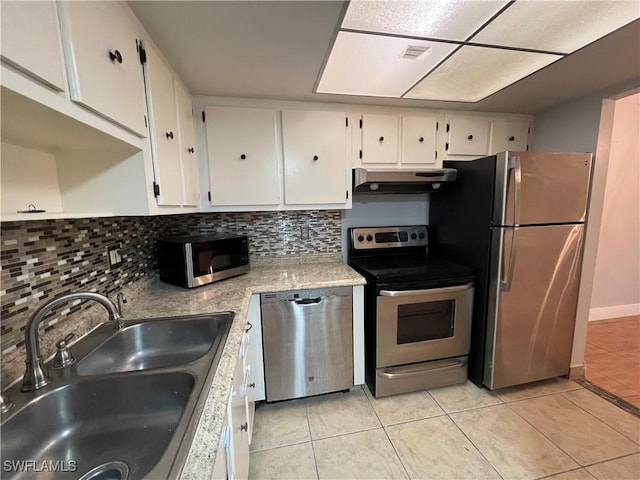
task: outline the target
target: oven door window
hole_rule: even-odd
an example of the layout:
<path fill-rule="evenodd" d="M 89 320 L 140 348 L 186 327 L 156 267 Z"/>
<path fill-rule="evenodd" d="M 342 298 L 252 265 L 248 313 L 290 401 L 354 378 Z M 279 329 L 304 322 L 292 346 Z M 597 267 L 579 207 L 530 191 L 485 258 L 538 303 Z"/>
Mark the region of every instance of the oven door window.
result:
<path fill-rule="evenodd" d="M 397 317 L 397 344 L 406 344 L 426 341 L 443 339 L 453 337 L 454 333 L 455 315 L 455 300 L 443 300 L 417 303 L 398 305 Z"/>

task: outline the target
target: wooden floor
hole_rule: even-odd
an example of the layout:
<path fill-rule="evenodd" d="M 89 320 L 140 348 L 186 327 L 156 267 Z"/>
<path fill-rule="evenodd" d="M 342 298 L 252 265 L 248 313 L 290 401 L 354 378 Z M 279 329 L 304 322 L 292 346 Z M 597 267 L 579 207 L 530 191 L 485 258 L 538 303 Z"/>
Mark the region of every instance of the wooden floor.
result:
<path fill-rule="evenodd" d="M 640 407 L 640 315 L 627 317 L 589 322 L 585 357 L 586 369 L 586 379 L 607 391 L 635 405 Z"/>

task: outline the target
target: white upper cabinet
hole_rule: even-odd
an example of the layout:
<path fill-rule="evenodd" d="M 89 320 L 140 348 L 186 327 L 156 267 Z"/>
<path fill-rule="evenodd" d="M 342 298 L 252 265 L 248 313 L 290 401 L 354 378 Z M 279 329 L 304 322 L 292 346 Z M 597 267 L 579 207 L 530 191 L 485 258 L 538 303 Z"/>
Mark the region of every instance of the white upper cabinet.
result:
<path fill-rule="evenodd" d="M 133 22 L 130 11 L 124 2 L 95 1 L 87 2 L 64 1 L 58 3 L 62 30 L 62 38 L 69 79 L 71 99 L 102 115 L 141 136 L 146 136 L 144 94 L 142 68 L 137 46 L 139 37 L 138 27 Z"/>
<path fill-rule="evenodd" d="M 158 204 L 178 206 L 183 203 L 183 192 L 177 107 L 174 94 L 174 81 L 172 73 L 153 49 L 146 46 L 145 78 L 147 89 L 150 124 L 152 153 L 154 162 L 154 168 L 156 195 Z"/>
<path fill-rule="evenodd" d="M 284 153 L 284 198 L 286 204 L 344 204 L 348 199 L 347 176 L 348 158 L 347 145 L 347 117 L 344 112 L 329 111 L 282 110 L 283 149 Z"/>
<path fill-rule="evenodd" d="M 362 114 L 361 132 L 362 136 L 361 162 L 363 165 L 378 164 L 397 164 L 399 156 L 399 117 L 394 115 Z"/>
<path fill-rule="evenodd" d="M 211 206 L 276 205 L 280 203 L 280 195 L 279 166 L 281 155 L 278 143 L 277 114 L 275 109 L 205 106 L 207 149 L 209 162 Z"/>
<path fill-rule="evenodd" d="M 492 122 L 492 128 L 490 153 L 493 154 L 508 150 L 513 151 L 524 151 L 528 150 L 528 138 L 530 126 L 529 121 L 515 121 L 511 122 L 502 120 L 497 120 Z"/>
<path fill-rule="evenodd" d="M 430 117 L 406 116 L 402 116 L 402 151 L 401 160 L 402 164 L 435 164 L 437 159 L 436 144 L 438 125 L 438 119 L 434 116 Z"/>
<path fill-rule="evenodd" d="M 55 1 L 41 1 L 35 2 L 3 0 L 0 4 L 1 39 L 0 44 L 0 53 L 2 61 L 23 72 L 59 92 L 66 90 L 63 59 L 62 55 L 57 11 Z"/>
<path fill-rule="evenodd" d="M 488 154 L 489 146 L 489 138 L 491 123 L 489 119 L 484 118 L 462 117 L 452 116 L 447 119 L 447 136 L 446 151 L 449 156 L 464 155 L 480 157 Z"/>
<path fill-rule="evenodd" d="M 175 96 L 177 107 L 179 136 L 180 142 L 180 159 L 182 168 L 183 190 L 183 206 L 199 206 L 198 158 L 195 148 L 195 138 L 193 122 L 193 112 L 191 96 L 187 89 L 174 77 Z"/>

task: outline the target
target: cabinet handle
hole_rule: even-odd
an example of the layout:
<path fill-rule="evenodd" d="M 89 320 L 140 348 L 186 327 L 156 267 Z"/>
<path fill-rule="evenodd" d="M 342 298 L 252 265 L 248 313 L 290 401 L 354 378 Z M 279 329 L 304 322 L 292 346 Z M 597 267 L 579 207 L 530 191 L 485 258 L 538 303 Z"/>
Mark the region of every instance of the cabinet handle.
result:
<path fill-rule="evenodd" d="M 112 62 L 115 61 L 117 61 L 117 63 L 122 64 L 123 60 L 123 58 L 120 52 L 117 49 L 113 51 L 114 52 L 109 51 L 109 56 Z"/>
<path fill-rule="evenodd" d="M 240 431 L 248 431 L 248 422 L 243 423 L 245 424 L 240 425 Z"/>
<path fill-rule="evenodd" d="M 473 138 L 473 134 L 472 136 L 471 134 L 467 136 L 468 141 L 469 140 L 472 140 Z"/>
<path fill-rule="evenodd" d="M 194 152 L 194 148 L 192 147 L 189 147 L 187 150 L 189 151 L 187 152 L 193 154 Z"/>
<path fill-rule="evenodd" d="M 252 328 L 252 326 L 251 322 L 247 322 L 247 328 L 245 328 L 245 332 L 249 332 Z"/>
<path fill-rule="evenodd" d="M 382 136 L 380 136 L 379 139 L 380 142 L 383 142 L 384 141 L 384 137 Z"/>
<path fill-rule="evenodd" d="M 166 138 L 169 139 L 173 139 L 174 137 L 174 135 L 172 131 L 170 131 L 166 133 Z"/>
<path fill-rule="evenodd" d="M 245 154 L 241 154 L 240 157 L 242 160 L 246 159 L 246 155 Z"/>
<path fill-rule="evenodd" d="M 511 136 L 507 139 L 510 141 L 514 141 L 515 139 L 515 137 L 513 136 Z"/>
<path fill-rule="evenodd" d="M 424 141 L 424 137 L 419 137 L 418 141 L 421 143 L 425 142 Z"/>
<path fill-rule="evenodd" d="M 313 158 L 314 161 L 316 161 L 320 158 L 316 155 L 314 155 Z"/>
<path fill-rule="evenodd" d="M 256 384 L 255 386 L 255 382 L 251 382 L 253 383 L 248 384 L 248 387 L 253 388 L 255 388 Z"/>

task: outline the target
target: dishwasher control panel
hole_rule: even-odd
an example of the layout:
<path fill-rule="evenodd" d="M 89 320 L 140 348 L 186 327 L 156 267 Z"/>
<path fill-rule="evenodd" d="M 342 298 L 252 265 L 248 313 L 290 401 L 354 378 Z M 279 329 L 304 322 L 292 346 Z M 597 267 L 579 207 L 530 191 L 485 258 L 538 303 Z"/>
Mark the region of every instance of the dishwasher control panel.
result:
<path fill-rule="evenodd" d="M 310 289 L 300 290 L 266 293 L 260 294 L 261 303 L 266 303 L 280 301 L 299 301 L 320 299 L 324 297 L 347 296 L 352 295 L 352 287 L 330 287 L 326 288 Z"/>

